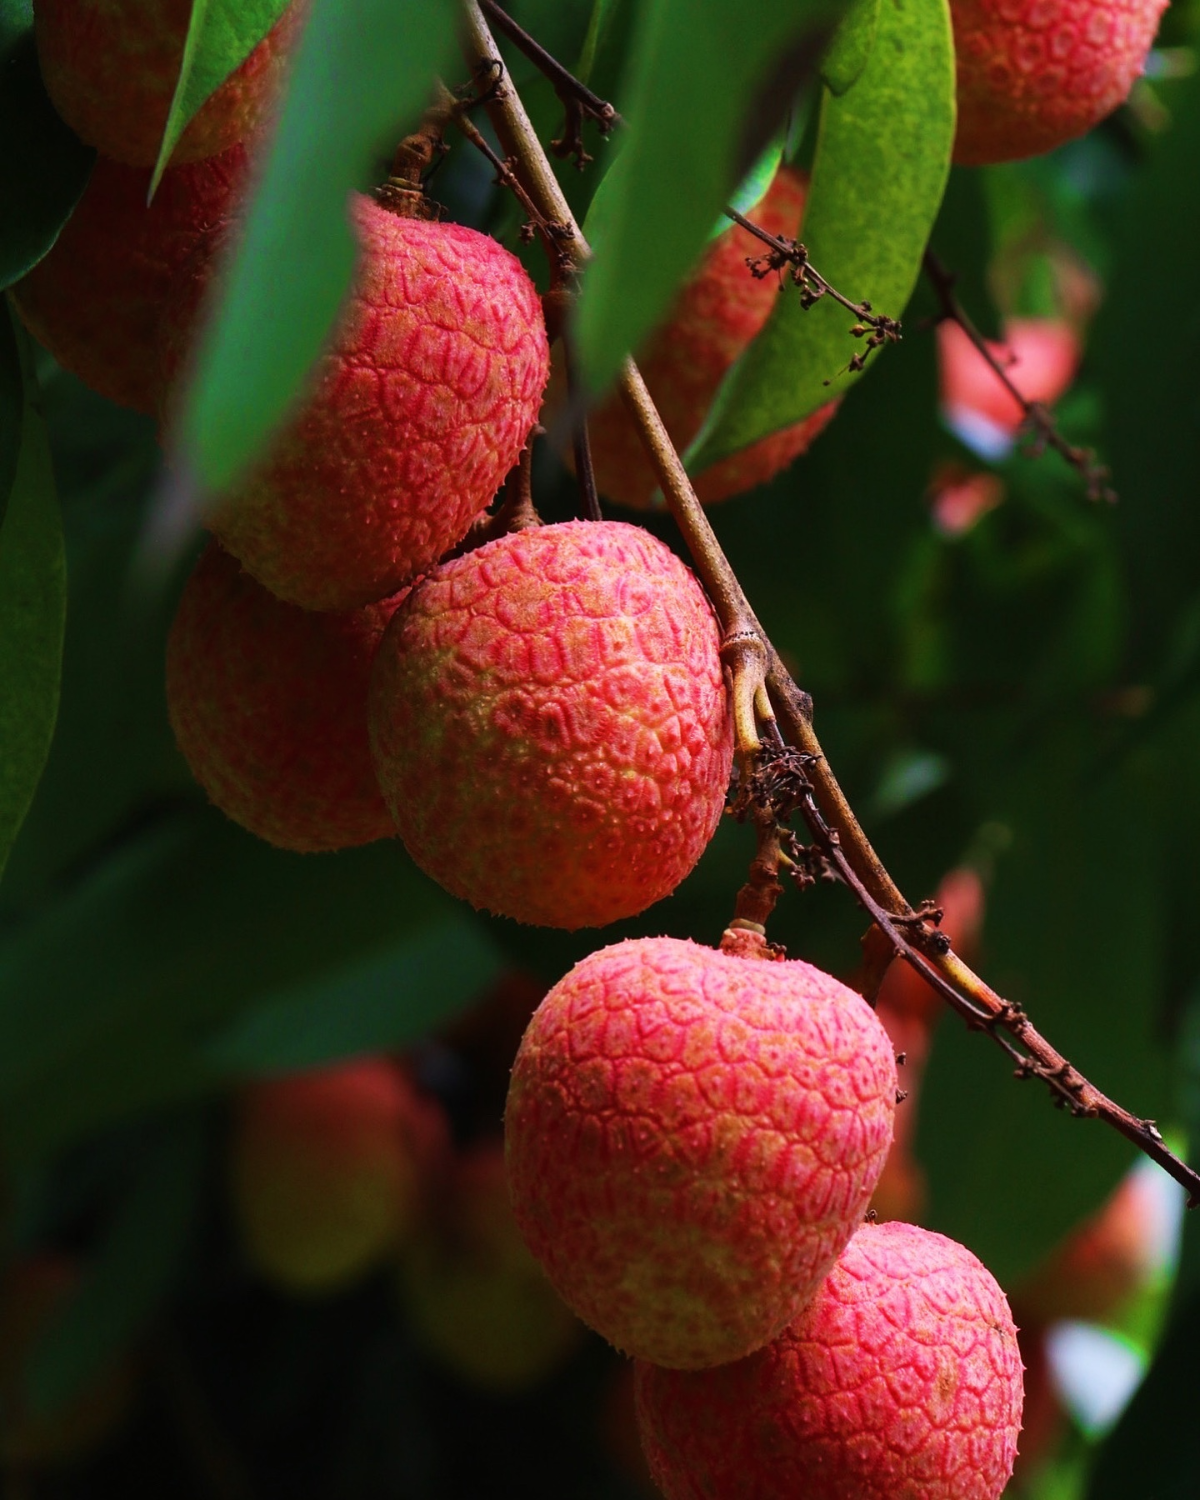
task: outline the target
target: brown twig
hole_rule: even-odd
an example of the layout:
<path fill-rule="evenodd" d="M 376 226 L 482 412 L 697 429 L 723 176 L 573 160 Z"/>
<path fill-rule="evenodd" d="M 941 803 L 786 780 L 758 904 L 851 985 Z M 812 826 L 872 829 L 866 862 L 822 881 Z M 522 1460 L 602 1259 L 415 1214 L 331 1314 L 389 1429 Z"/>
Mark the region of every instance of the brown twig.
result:
<path fill-rule="evenodd" d="M 1050 447 L 1078 472 L 1084 481 L 1089 500 L 1115 503 L 1118 497 L 1109 483 L 1111 472 L 1098 458 L 1094 450 L 1069 443 L 1059 432 L 1050 411 L 1044 404 L 1027 400 L 1010 377 L 1004 364 L 995 354 L 963 308 L 954 291 L 957 275 L 945 266 L 931 249 L 925 249 L 923 268 L 938 300 L 940 321 L 956 322 L 1024 413 L 1024 424 L 1034 435 L 1036 453 Z"/>
<path fill-rule="evenodd" d="M 867 339 L 865 347 L 848 362 L 847 370 L 861 372 L 871 352 L 887 343 L 899 342 L 903 334 L 900 321 L 883 314 L 875 313 L 870 302 L 854 302 L 830 284 L 810 262 L 807 248 L 797 240 L 773 235 L 734 209 L 728 207 L 723 211 L 732 221 L 761 241 L 770 250 L 767 256 L 747 258 L 747 264 L 754 276 L 759 279 L 790 267 L 790 278 L 800 291 L 801 306 L 807 309 L 823 298 L 830 297 L 855 316 L 857 321 L 850 331 L 853 337 Z"/>
<path fill-rule="evenodd" d="M 1074 1114 L 1101 1119 L 1140 1148 L 1187 1190 L 1192 1205 L 1200 1201 L 1200 1176 L 1167 1149 L 1153 1122 L 1136 1118 L 1095 1088 L 1037 1032 L 1021 1009 L 1002 999 L 954 953 L 944 935 L 928 928 L 928 917 L 906 901 L 867 839 L 825 759 L 812 724 L 812 701 L 793 681 L 762 630 L 720 546 L 634 363 L 626 360 L 617 388 L 637 428 L 668 502 L 729 641 L 746 634 L 758 637 L 762 679 L 752 690 L 765 740 L 799 759 L 800 781 L 792 780 L 797 806 L 819 847 L 900 957 L 911 964 L 970 1024 L 995 1036 L 1015 1060 L 1019 1077 L 1039 1077 Z M 580 264 L 589 254 L 525 110 L 512 85 L 502 80 L 488 104 L 496 131 L 524 187 L 544 217 L 566 227 L 563 243 Z M 491 64 L 497 52 L 477 0 L 465 0 L 467 44 L 474 65 Z"/>
<path fill-rule="evenodd" d="M 580 170 L 592 159 L 583 145 L 582 126 L 585 118 L 593 119 L 603 136 L 623 121 L 613 105 L 599 97 L 560 63 L 493 0 L 480 0 L 482 9 L 491 20 L 535 65 L 551 82 L 566 114 L 561 136 L 549 144 L 555 154 L 561 157 L 573 156 Z"/>

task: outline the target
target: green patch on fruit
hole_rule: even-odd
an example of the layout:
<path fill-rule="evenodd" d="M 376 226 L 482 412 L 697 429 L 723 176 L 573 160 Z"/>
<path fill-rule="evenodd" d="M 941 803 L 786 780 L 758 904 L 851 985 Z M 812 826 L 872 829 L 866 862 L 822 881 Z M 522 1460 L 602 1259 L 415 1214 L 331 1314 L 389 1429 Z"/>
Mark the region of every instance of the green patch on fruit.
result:
<path fill-rule="evenodd" d="M 946 0 L 887 0 L 881 5 L 876 43 L 856 86 L 840 97 L 824 97 L 803 235 L 815 269 L 854 303 L 869 302 L 874 312 L 899 319 L 909 301 L 946 184 L 955 123 L 953 42 Z M 841 393 L 858 377 L 847 366 L 864 345 L 851 334 L 855 316 L 827 296 L 806 310 L 797 290 L 788 289 L 779 299 L 771 319 L 719 389 L 706 426 L 685 457 L 695 473 L 777 431 L 798 422 Z"/>

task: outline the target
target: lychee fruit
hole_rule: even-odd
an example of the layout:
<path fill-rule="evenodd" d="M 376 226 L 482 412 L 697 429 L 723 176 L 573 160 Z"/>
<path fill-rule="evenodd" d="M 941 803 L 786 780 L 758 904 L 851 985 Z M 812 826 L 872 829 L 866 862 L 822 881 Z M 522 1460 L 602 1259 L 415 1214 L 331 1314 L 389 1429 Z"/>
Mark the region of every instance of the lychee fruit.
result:
<path fill-rule="evenodd" d="M 156 164 L 181 68 L 193 0 L 33 0 L 34 23 L 40 66 L 47 90 L 59 113 L 80 137 L 110 159 L 146 169 Z M 170 160 L 175 165 L 214 156 L 246 138 L 263 123 L 282 84 L 286 65 L 303 23 L 306 5 L 294 2 L 241 65 L 204 104 L 186 128 Z"/>
<path fill-rule="evenodd" d="M 889 1039 L 862 997 L 807 963 L 756 961 L 670 938 L 625 941 L 588 956 L 551 990 L 530 1023 L 514 1064 L 505 1120 L 510 1185 L 516 1221 L 556 1288 L 581 1318 L 624 1352 L 668 1366 L 693 1370 L 741 1358 L 778 1335 L 813 1294 L 863 1217 L 891 1138 L 897 1070 Z"/>
<path fill-rule="evenodd" d="M 964 166 L 1011 161 L 1043 153 L 1087 132 L 1128 97 L 1152 44 L 1167 0 L 951 0 L 957 69 L 958 120 L 953 159 Z"/>
<path fill-rule="evenodd" d="M 956 321 L 946 320 L 938 325 L 941 402 L 947 422 L 972 446 L 990 455 L 1002 455 L 1025 418 L 1024 410 Z M 1081 355 L 1079 336 L 1068 322 L 1055 318 L 1016 318 L 1005 321 L 1002 340 L 987 345 L 1025 401 L 1052 405 L 1072 385 Z"/>
<path fill-rule="evenodd" d="M 548 372 L 548 346 L 537 290 L 515 256 L 486 234 L 458 225 L 401 216 L 362 194 L 354 196 L 351 212 L 360 247 L 357 275 L 332 340 L 312 373 L 307 396 L 244 479 L 222 493 L 207 520 L 228 551 L 278 597 L 312 610 L 349 610 L 385 597 L 429 567 L 463 537 L 513 467 L 537 417 Z M 195 301 L 190 287 L 174 311 L 177 329 L 190 336 Z"/>
<path fill-rule="evenodd" d="M 816 1295 L 780 1337 L 750 1358 L 702 1372 L 668 1371 L 640 1361 L 637 1371 L 638 1419 L 650 1467 L 667 1500 L 897 1500 L 998 1500 L 1013 1469 L 1022 1409 L 1021 1363 L 1013 1320 L 1003 1292 L 986 1268 L 964 1246 L 911 1224 L 862 1225 Z"/>
<path fill-rule="evenodd" d="M 250 1264 L 266 1279 L 287 1293 L 314 1294 L 335 1291 L 384 1263 L 414 1229 L 421 1213 L 425 1181 L 446 1149 L 446 1124 L 437 1107 L 419 1096 L 398 1067 L 385 1058 L 365 1058 L 345 1064 L 251 1083 L 238 1101 L 230 1145 L 230 1180 L 235 1220 Z"/>
<path fill-rule="evenodd" d="M 509 1202 L 502 1145 L 485 1139 L 461 1153 L 438 1192 L 436 1208 L 425 1228 L 414 1237 L 401 1256 L 400 1290 L 409 1321 L 423 1348 L 467 1383 L 498 1393 L 515 1393 L 532 1387 L 563 1363 L 581 1342 L 583 1327 L 553 1289 L 517 1230 Z"/>
<path fill-rule="evenodd" d="M 638 353 L 638 366 L 676 448 L 682 453 L 696 436 L 724 375 L 767 321 L 780 286 L 778 276 L 754 277 L 745 261 L 765 254 L 765 246 L 744 229 L 731 225 L 709 248 L 700 267 L 685 284 L 663 326 Z M 612 395 L 588 416 L 589 436 L 598 490 L 610 499 L 635 508 L 649 507 L 659 481 L 619 397 Z M 832 416 L 837 403 L 830 403 L 803 421 L 771 435 L 701 473 L 694 482 L 700 500 L 713 503 L 764 482 L 805 451 Z M 769 233 L 793 239 L 799 232 L 807 188 L 806 178 L 783 166 L 750 217 Z"/>
<path fill-rule="evenodd" d="M 668 548 L 641 528 L 617 522 L 573 522 L 507 534 L 440 567 L 414 588 L 385 634 L 372 673 L 370 706 L 371 741 L 379 783 L 405 845 L 418 865 L 446 888 L 481 908 L 525 922 L 570 929 L 603 925 L 637 913 L 673 891 L 698 861 L 721 815 L 731 766 L 732 732 L 713 612 L 696 578 Z"/>
<path fill-rule="evenodd" d="M 26 1384 L 27 1363 L 43 1336 L 79 1288 L 84 1272 L 79 1262 L 59 1252 L 41 1251 L 11 1261 L 0 1283 L 0 1461 L 9 1473 L 59 1468 L 79 1461 L 105 1442 L 121 1424 L 129 1409 L 133 1374 L 128 1359 L 120 1356 L 89 1380 L 79 1392 L 54 1411 L 42 1412 L 33 1407 Z"/>
<path fill-rule="evenodd" d="M 210 799 L 236 823 L 278 847 L 304 852 L 339 849 L 394 835 L 395 829 L 375 777 L 366 730 L 369 672 L 384 630 L 403 594 L 347 613 L 312 613 L 278 600 L 214 542 L 209 544 L 185 588 L 167 641 L 166 676 L 168 712 L 179 748 Z"/>
<path fill-rule="evenodd" d="M 161 342 L 164 317 L 183 269 L 203 239 L 229 222 L 247 171 L 246 149 L 237 145 L 218 157 L 166 171 L 152 202 L 146 204 L 151 173 L 98 158 L 82 198 L 52 249 L 12 290 L 13 301 L 25 325 L 61 365 L 108 399 L 150 415 L 161 403 Z"/>

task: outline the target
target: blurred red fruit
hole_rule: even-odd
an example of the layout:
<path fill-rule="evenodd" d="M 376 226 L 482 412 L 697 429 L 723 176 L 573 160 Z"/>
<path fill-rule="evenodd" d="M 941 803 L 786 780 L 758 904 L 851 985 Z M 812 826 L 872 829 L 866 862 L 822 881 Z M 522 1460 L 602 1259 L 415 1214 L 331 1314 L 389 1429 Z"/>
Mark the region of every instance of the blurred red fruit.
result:
<path fill-rule="evenodd" d="M 943 912 L 940 930 L 948 936 L 956 952 L 970 963 L 976 953 L 984 914 L 985 894 L 982 881 L 974 870 L 963 867 L 949 872 L 940 883 L 934 899 Z M 939 1014 L 941 1003 L 933 989 L 909 964 L 900 959 L 892 959 L 876 996 L 876 1010 L 890 1032 L 889 1016 L 912 1018 L 927 1025 Z M 900 1050 L 923 1053 L 917 1033 L 898 1031 L 894 1038 Z"/>
<path fill-rule="evenodd" d="M 965 534 L 986 514 L 1002 502 L 1005 492 L 1003 481 L 996 474 L 985 471 L 970 471 L 953 462 L 940 465 L 931 482 L 929 500 L 935 529 L 944 536 L 952 537 Z"/>
<path fill-rule="evenodd" d="M 960 325 L 947 319 L 938 325 L 942 405 L 950 423 L 968 430 L 981 423 L 996 436 L 1013 436 L 1024 419 L 1023 409 L 973 344 Z M 1071 386 L 1081 355 L 1079 337 L 1069 325 L 1058 319 L 1013 318 L 1005 323 L 1003 342 L 988 342 L 988 347 L 1026 401 L 1052 405 Z"/>

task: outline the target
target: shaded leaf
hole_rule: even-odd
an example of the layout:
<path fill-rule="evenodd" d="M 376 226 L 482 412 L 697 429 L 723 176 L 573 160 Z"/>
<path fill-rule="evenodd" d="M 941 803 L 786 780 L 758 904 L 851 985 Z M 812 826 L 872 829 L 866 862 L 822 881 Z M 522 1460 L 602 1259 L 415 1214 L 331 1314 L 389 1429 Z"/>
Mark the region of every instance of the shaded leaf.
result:
<path fill-rule="evenodd" d="M 183 132 L 205 102 L 245 60 L 277 22 L 291 0 L 192 0 L 191 17 L 180 70 L 150 188 L 153 193 Z"/>
<path fill-rule="evenodd" d="M 96 153 L 84 145 L 55 111 L 42 83 L 32 29 L 31 0 L 0 0 L 0 138 L 5 144 L 0 156 L 0 290 L 23 276 L 48 252 L 85 188 Z"/>
<path fill-rule="evenodd" d="M 596 255 L 584 274 L 576 317 L 581 369 L 588 387 L 598 392 L 614 377 L 622 359 L 650 331 L 700 253 L 721 207 L 775 130 L 793 93 L 815 61 L 816 50 L 835 12 L 831 0 L 770 0 L 756 9 L 753 26 L 747 26 L 744 6 L 733 0 L 716 0 L 699 8 L 685 0 L 649 0 L 641 13 L 623 111 L 629 124 L 619 159 L 597 193 L 583 227 Z M 783 90 L 766 89 L 780 68 L 789 75 Z"/>
<path fill-rule="evenodd" d="M 352 7 L 335 0 L 315 0 L 292 70 L 291 85 L 217 313 L 202 338 L 181 428 L 182 456 L 203 491 L 213 491 L 229 484 L 255 455 L 296 396 L 336 316 L 353 269 L 355 250 L 345 204 L 350 189 L 366 187 L 430 97 L 433 78 L 453 60 L 455 12 L 450 0 L 398 5 L 394 0 L 364 0 Z"/>
<path fill-rule="evenodd" d="M 824 99 L 803 234 L 816 270 L 854 302 L 869 301 L 876 312 L 900 318 L 912 292 L 946 182 L 955 121 L 953 46 L 946 0 L 882 0 L 876 43 L 863 73 L 848 94 Z M 805 311 L 797 294 L 780 295 L 768 324 L 724 381 L 706 426 L 688 455 L 690 468 L 697 471 L 775 431 L 799 421 L 855 381 L 846 364 L 862 345 L 850 335 L 854 317 L 828 297 Z"/>
<path fill-rule="evenodd" d="M 855 84 L 867 65 L 876 38 L 881 0 L 852 0 L 852 4 L 840 23 L 821 64 L 821 77 L 831 92 L 838 97 L 846 92 Z"/>
<path fill-rule="evenodd" d="M 0 528 L 2 528 L 9 497 L 16 471 L 21 441 L 24 393 L 20 357 L 14 328 L 6 305 L 0 311 Z"/>

